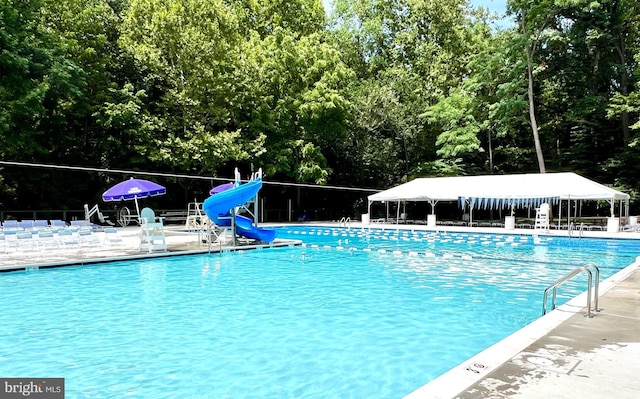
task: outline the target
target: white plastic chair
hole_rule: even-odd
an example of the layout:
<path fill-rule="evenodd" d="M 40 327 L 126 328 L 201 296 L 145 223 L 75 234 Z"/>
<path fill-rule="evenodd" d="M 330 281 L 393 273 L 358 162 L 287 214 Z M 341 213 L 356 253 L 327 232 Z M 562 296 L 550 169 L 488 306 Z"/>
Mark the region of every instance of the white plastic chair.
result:
<path fill-rule="evenodd" d="M 116 228 L 112 227 L 105 227 L 103 231 L 104 231 L 105 237 L 105 242 L 109 245 L 124 245 L 124 240 L 120 236 Z"/>
<path fill-rule="evenodd" d="M 52 231 L 47 229 L 38 230 L 38 234 L 37 243 L 39 248 L 44 250 L 45 249 L 59 249 L 59 244 L 57 240 L 56 240 Z"/>
<path fill-rule="evenodd" d="M 58 236 L 59 244 L 64 248 L 79 247 L 80 244 L 78 239 L 71 230 L 65 228 L 58 231 Z"/>
<path fill-rule="evenodd" d="M 93 234 L 92 228 L 82 227 L 78 230 L 79 242 L 81 246 L 86 246 L 101 245 L 102 243 L 99 237 Z"/>
<path fill-rule="evenodd" d="M 5 234 L 1 233 L 0 234 L 0 252 L 5 253 L 11 252 L 10 251 L 10 246 L 8 242 L 7 241 Z"/>
<path fill-rule="evenodd" d="M 23 254 L 27 254 L 34 251 L 38 249 L 36 241 L 34 240 L 31 231 L 25 232 L 18 232 L 16 235 L 18 249 L 21 251 L 24 251 Z"/>

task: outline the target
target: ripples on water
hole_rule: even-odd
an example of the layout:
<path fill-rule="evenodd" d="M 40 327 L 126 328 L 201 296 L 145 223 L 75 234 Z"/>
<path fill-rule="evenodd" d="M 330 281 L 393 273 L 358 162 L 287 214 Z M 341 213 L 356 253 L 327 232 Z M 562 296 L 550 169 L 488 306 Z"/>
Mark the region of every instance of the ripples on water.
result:
<path fill-rule="evenodd" d="M 399 398 L 540 316 L 543 290 L 568 271 L 589 261 L 600 266 L 604 278 L 635 260 L 638 244 L 608 240 L 577 240 L 470 234 L 385 233 L 377 230 L 279 229 L 278 236 L 305 239 L 305 246 L 210 255 L 180 257 L 0 274 L 0 292 L 2 336 L 0 340 L 0 375 L 66 377 L 67 398 L 275 398 Z M 559 303 L 585 289 L 585 282 L 575 279 L 560 291 Z"/>

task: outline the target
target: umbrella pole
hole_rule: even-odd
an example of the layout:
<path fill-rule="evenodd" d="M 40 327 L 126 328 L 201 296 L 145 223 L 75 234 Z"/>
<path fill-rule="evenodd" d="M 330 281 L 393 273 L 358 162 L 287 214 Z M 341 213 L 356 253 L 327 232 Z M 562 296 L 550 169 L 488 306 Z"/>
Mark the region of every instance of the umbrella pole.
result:
<path fill-rule="evenodd" d="M 137 196 L 134 196 L 134 200 L 136 208 L 137 217 L 138 219 L 138 223 L 141 224 L 140 221 L 140 216 L 139 205 L 137 200 Z"/>

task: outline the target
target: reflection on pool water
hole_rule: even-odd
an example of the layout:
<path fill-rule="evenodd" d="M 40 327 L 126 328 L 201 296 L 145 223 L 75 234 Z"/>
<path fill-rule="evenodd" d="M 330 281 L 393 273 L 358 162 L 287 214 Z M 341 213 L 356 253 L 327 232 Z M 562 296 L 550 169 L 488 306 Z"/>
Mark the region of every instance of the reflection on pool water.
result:
<path fill-rule="evenodd" d="M 0 338 L 0 375 L 20 377 L 42 376 L 66 378 L 66 398 L 343 398 L 400 398 L 540 316 L 543 289 L 571 270 L 588 262 L 599 266 L 604 279 L 632 262 L 640 252 L 640 245 L 633 241 L 454 233 L 287 227 L 278 229 L 278 237 L 304 239 L 302 246 L 131 261 L 0 274 L 1 323 L 4 332 Z M 585 289 L 586 279 L 577 278 L 559 291 L 559 304 Z"/>

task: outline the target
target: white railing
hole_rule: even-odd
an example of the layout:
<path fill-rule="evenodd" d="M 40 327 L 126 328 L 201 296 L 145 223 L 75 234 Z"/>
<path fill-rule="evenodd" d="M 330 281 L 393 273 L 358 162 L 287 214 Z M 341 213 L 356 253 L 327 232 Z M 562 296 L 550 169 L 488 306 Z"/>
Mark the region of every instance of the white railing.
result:
<path fill-rule="evenodd" d="M 345 227 L 350 229 L 351 221 L 350 217 L 344 217 L 340 219 L 339 223 L 339 227 Z"/>
<path fill-rule="evenodd" d="M 577 237 L 580 238 L 584 237 L 583 236 L 584 230 L 584 223 L 580 223 L 580 226 L 578 227 L 572 222 L 571 222 L 568 227 L 568 235 L 570 238 L 573 237 L 573 231 L 577 231 L 578 233 Z"/>
<path fill-rule="evenodd" d="M 114 225 L 114 223 L 110 221 L 107 221 L 108 217 L 105 217 L 101 211 L 100 211 L 98 206 L 97 204 L 95 205 L 91 208 L 88 207 L 88 204 L 84 204 L 85 218 L 85 220 L 90 221 L 90 220 L 93 215 L 97 215 L 97 216 L 101 223 L 107 223 L 110 225 Z"/>

